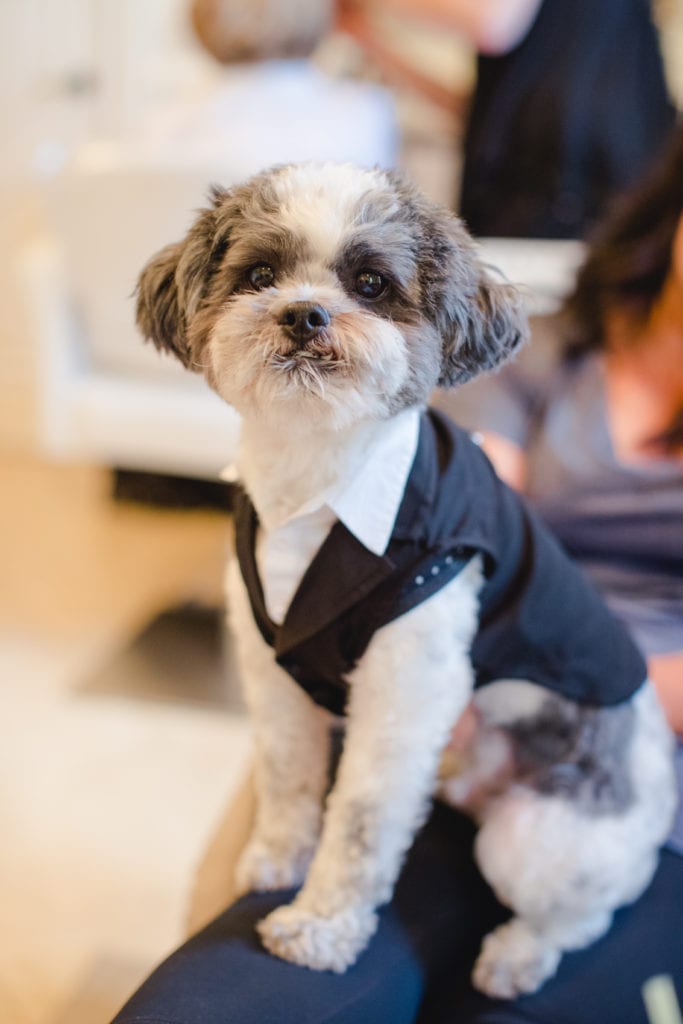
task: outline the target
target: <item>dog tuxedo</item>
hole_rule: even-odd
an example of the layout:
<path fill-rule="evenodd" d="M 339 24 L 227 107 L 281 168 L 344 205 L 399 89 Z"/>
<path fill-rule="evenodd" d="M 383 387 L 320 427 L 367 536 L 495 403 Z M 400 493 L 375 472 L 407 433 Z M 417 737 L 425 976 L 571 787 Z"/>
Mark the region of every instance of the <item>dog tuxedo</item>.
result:
<path fill-rule="evenodd" d="M 486 456 L 464 431 L 432 409 L 421 416 L 417 451 L 385 555 L 374 555 L 338 520 L 307 569 L 281 625 L 274 624 L 268 613 L 256 561 L 257 514 L 245 491 L 238 492 L 235 513 L 237 555 L 256 623 L 280 665 L 321 705 L 336 714 L 343 714 L 347 696 L 346 678 L 367 647 L 376 630 L 414 608 L 450 582 L 477 552 L 483 555 L 485 582 L 481 594 L 481 621 L 471 649 L 477 687 L 498 679 L 530 679 L 575 701 L 600 706 L 614 705 L 632 696 L 646 678 L 645 663 L 621 623 L 612 616 L 592 588 L 525 504 L 496 476 Z"/>

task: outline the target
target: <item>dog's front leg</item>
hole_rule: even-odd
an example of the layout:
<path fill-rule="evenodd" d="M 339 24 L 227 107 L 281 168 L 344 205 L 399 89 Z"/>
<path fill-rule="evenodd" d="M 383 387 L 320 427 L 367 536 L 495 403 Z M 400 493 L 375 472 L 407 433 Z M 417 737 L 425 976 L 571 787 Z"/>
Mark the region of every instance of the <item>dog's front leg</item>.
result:
<path fill-rule="evenodd" d="M 265 643 L 254 623 L 243 586 L 234 565 L 228 571 L 228 603 L 246 701 L 249 707 L 254 737 L 254 775 L 256 798 L 256 815 L 252 833 L 237 865 L 236 884 L 238 892 L 288 888 L 302 883 L 317 844 L 321 827 L 323 798 L 328 779 L 329 749 L 329 718 L 273 660 L 273 652 Z"/>
<path fill-rule="evenodd" d="M 471 668 L 467 653 L 476 615 L 476 596 L 472 583 L 473 571 L 467 570 L 449 586 L 405 616 L 378 631 L 353 677 L 346 742 L 334 788 L 328 802 L 321 841 L 302 890 L 291 905 L 276 909 L 258 927 L 266 947 L 278 956 L 312 968 L 342 971 L 354 962 L 376 928 L 376 908 L 390 899 L 403 858 L 427 812 L 438 769 L 439 758 L 454 722 L 468 701 L 471 688 Z"/>

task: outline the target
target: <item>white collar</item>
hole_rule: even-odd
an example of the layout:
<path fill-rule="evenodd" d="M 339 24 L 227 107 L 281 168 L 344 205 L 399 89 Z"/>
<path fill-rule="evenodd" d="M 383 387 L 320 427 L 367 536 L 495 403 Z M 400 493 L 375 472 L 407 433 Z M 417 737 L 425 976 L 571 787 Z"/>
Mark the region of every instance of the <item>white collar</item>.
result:
<path fill-rule="evenodd" d="M 419 408 L 411 408 L 379 424 L 370 441 L 345 477 L 286 516 L 272 515 L 261 516 L 262 525 L 270 532 L 296 519 L 319 512 L 325 508 L 329 509 L 366 548 L 379 556 L 386 551 L 417 450 L 420 412 Z M 232 480 L 236 479 L 234 469 L 230 467 L 220 475 L 223 479 Z"/>
<path fill-rule="evenodd" d="M 419 411 L 412 407 L 387 421 L 375 436 L 362 461 L 353 473 L 326 496 L 325 503 L 353 535 L 369 550 L 378 555 L 384 554 L 388 545 L 417 449 L 419 429 Z"/>

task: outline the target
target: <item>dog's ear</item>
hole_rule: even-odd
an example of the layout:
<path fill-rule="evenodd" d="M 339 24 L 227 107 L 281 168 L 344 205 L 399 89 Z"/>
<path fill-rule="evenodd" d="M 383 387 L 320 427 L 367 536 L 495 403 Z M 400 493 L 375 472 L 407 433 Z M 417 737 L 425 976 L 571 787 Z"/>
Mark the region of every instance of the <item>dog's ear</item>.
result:
<path fill-rule="evenodd" d="M 440 387 L 452 387 L 465 382 L 483 371 L 492 369 L 509 359 L 528 337 L 528 323 L 518 291 L 511 285 L 491 280 L 483 273 L 474 296 L 464 301 L 456 298 L 447 314 L 448 325 L 442 334 L 443 341 L 441 373 L 438 383 Z"/>
<path fill-rule="evenodd" d="M 145 338 L 153 342 L 157 349 L 172 352 L 187 368 L 200 369 L 193 364 L 191 346 L 188 336 L 188 327 L 207 289 L 212 270 L 225 250 L 228 241 L 216 237 L 216 208 L 226 194 L 215 188 L 211 191 L 212 207 L 202 211 L 183 241 L 165 247 L 147 263 L 140 275 L 136 289 L 136 321 Z"/>
<path fill-rule="evenodd" d="M 428 245 L 432 270 L 425 289 L 432 317 L 442 339 L 442 353 L 439 386 L 450 387 L 463 383 L 482 371 L 491 369 L 508 359 L 527 337 L 528 326 L 521 296 L 514 287 L 489 275 L 481 261 L 475 245 L 461 221 L 450 213 L 445 216 L 441 215 L 431 226 Z"/>

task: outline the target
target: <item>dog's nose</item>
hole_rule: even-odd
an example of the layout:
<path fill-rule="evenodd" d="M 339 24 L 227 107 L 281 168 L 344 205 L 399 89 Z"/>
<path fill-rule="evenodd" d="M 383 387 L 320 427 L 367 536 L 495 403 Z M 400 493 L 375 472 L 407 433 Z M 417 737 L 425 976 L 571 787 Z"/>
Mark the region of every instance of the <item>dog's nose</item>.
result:
<path fill-rule="evenodd" d="M 283 330 L 291 339 L 300 344 L 310 340 L 318 335 L 330 322 L 329 314 L 321 305 L 304 301 L 299 301 L 290 304 L 284 309 L 278 321 Z"/>

